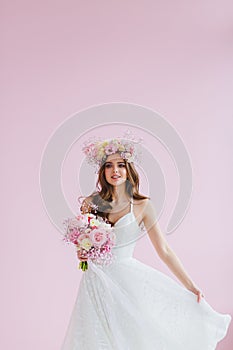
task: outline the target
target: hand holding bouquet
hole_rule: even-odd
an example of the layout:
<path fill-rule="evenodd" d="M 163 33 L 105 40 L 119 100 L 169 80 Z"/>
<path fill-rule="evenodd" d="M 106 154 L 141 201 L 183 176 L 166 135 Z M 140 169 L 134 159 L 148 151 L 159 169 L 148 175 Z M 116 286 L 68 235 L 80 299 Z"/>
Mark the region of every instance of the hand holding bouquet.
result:
<path fill-rule="evenodd" d="M 76 247 L 78 252 L 78 256 L 85 258 L 85 261 L 80 261 L 79 266 L 83 271 L 88 269 L 88 259 L 97 264 L 104 265 L 111 264 L 113 256 L 111 250 L 115 243 L 116 238 L 113 227 L 105 222 L 102 218 L 98 220 L 95 215 L 88 213 L 77 216 L 73 218 L 69 218 L 64 221 L 65 229 L 63 240 L 68 243 L 73 243 Z"/>

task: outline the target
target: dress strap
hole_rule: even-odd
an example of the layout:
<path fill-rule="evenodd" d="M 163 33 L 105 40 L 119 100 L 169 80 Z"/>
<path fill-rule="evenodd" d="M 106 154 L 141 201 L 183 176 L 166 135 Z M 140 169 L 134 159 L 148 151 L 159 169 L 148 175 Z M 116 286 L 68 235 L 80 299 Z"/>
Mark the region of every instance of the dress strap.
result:
<path fill-rule="evenodd" d="M 130 212 L 133 212 L 133 199 L 131 199 L 130 202 Z"/>

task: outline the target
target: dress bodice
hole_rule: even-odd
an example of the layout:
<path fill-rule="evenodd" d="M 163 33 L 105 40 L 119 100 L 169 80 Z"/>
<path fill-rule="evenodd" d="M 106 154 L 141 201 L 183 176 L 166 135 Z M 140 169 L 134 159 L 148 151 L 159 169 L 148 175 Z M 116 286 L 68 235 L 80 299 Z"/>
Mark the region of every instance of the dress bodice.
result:
<path fill-rule="evenodd" d="M 131 200 L 130 212 L 126 214 L 119 219 L 117 221 L 113 226 L 116 237 L 116 244 L 113 248 L 112 252 L 117 261 L 122 258 L 132 257 L 136 242 L 139 237 L 141 233 L 141 229 L 137 221 L 133 211 L 133 204 Z"/>

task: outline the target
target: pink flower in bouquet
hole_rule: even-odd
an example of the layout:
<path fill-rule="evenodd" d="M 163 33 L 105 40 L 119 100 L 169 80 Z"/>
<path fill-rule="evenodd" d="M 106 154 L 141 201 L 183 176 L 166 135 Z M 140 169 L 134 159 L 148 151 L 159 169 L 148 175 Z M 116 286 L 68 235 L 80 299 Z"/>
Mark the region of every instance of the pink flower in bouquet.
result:
<path fill-rule="evenodd" d="M 116 235 L 113 231 L 109 231 L 107 235 L 108 239 L 108 245 L 112 247 L 113 245 L 114 247 L 114 243 L 116 239 Z"/>
<path fill-rule="evenodd" d="M 68 236 L 67 238 L 71 243 L 76 244 L 77 244 L 78 240 L 78 238 L 80 234 L 78 231 L 74 231 L 69 233 L 68 232 Z"/>
<path fill-rule="evenodd" d="M 78 219 L 80 218 L 76 217 L 74 218 L 70 218 L 66 221 L 67 225 L 67 233 L 71 233 L 79 231 L 79 228 L 88 224 L 87 219 L 85 217 Z"/>
<path fill-rule="evenodd" d="M 80 214 L 81 215 L 77 215 L 76 218 L 75 225 L 76 223 L 76 227 L 82 227 L 88 224 L 87 216 Z M 72 219 L 74 220 L 75 220 L 75 219 Z"/>
<path fill-rule="evenodd" d="M 99 246 L 103 245 L 106 241 L 107 239 L 107 235 L 106 230 L 100 228 L 96 228 L 91 231 L 90 236 L 94 246 Z"/>

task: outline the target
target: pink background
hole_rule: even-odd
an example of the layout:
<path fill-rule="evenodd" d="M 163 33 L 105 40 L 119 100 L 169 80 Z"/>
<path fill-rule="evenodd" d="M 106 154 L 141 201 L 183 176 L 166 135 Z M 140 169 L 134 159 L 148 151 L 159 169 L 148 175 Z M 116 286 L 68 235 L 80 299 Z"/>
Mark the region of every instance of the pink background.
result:
<path fill-rule="evenodd" d="M 233 49 L 232 31 L 233 3 L 227 0 L 205 1 L 100 1 L 53 1 L 35 2 L 22 0 L 13 2 L 2 1 L 1 10 L 2 53 L 1 76 L 2 94 L 1 177 L 2 217 L 4 221 L 1 246 L 1 349 L 39 350 L 43 349 L 54 350 L 60 349 L 76 296 L 81 276 L 73 250 L 61 244 L 59 233 L 51 223 L 42 204 L 39 185 L 39 168 L 43 149 L 52 133 L 68 116 L 91 105 L 117 101 L 139 104 L 154 109 L 163 115 L 176 129 L 181 136 L 189 152 L 193 164 L 194 185 L 191 205 L 185 219 L 174 234 L 166 237 L 193 279 L 203 289 L 207 301 L 219 312 L 233 314 L 232 251 L 232 204 L 233 193 L 231 181 L 233 175 L 232 160 L 232 127 Z M 147 236 L 136 247 L 135 256 L 139 259 L 177 279 L 159 259 Z M 161 227 L 165 227 L 172 211 L 177 188 L 177 181 L 172 175 L 167 164 L 166 180 L 168 197 Z M 232 350 L 233 336 L 231 324 L 227 337 L 218 346 L 219 350 Z"/>

